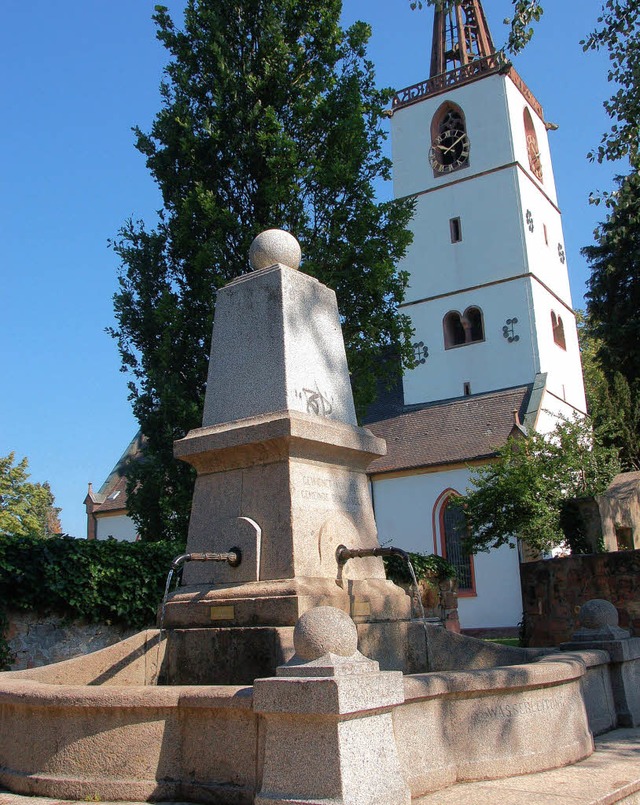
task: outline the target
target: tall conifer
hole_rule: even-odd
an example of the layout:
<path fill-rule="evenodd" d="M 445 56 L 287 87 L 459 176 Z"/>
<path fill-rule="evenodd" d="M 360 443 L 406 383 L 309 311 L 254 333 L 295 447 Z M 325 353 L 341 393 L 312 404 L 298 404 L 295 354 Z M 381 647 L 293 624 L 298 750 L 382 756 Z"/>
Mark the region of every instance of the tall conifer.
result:
<path fill-rule="evenodd" d="M 185 537 L 192 487 L 191 469 L 172 458 L 172 441 L 200 424 L 216 289 L 248 270 L 247 257 L 252 238 L 264 229 L 275 227 L 289 230 L 301 241 L 304 271 L 336 289 L 357 405 L 361 411 L 373 394 L 376 380 L 389 374 L 399 358 L 406 366 L 411 358 L 409 322 L 397 312 L 408 278 L 395 267 L 412 239 L 407 227 L 414 207 L 411 201 L 377 202 L 376 191 L 390 175 L 390 163 L 383 153 L 383 116 L 391 93 L 376 89 L 372 64 L 365 55 L 370 28 L 360 21 L 344 31 L 340 25 L 341 2 L 333 0 L 187 0 L 183 29 L 177 28 L 165 7 L 156 6 L 157 35 L 171 56 L 161 88 L 162 106 L 148 134 L 136 128 L 137 145 L 162 193 L 163 207 L 154 228 L 128 220 L 113 245 L 122 262 L 115 302 L 117 325 L 113 330 L 125 369 L 131 373 L 130 390 L 134 411 L 146 440 L 145 455 L 129 471 L 129 508 L 144 538 Z"/>

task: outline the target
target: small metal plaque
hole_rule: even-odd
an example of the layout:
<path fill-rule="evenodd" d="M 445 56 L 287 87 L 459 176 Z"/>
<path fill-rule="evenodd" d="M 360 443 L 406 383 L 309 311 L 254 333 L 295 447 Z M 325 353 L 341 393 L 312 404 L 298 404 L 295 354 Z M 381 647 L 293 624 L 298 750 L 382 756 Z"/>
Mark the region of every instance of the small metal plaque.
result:
<path fill-rule="evenodd" d="M 369 602 L 364 601 L 358 602 L 357 601 L 353 603 L 353 617 L 364 616 L 369 616 L 371 613 L 371 606 Z"/>
<path fill-rule="evenodd" d="M 210 619 L 215 621 L 224 620 L 234 620 L 235 616 L 234 607 L 233 605 L 227 605 L 223 606 L 214 606 L 210 608 Z"/>

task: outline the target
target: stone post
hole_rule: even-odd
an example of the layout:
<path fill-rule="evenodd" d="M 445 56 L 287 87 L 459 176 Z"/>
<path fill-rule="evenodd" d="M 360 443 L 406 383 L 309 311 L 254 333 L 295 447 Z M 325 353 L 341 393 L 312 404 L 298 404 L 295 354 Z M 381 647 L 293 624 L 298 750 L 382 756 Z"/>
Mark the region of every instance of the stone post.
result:
<path fill-rule="evenodd" d="M 561 645 L 562 650 L 597 649 L 608 652 L 610 659 L 609 670 L 617 718 L 618 727 L 632 727 L 640 725 L 640 638 L 632 638 L 628 631 L 619 627 L 617 610 L 612 603 L 603 599 L 593 599 L 581 607 L 578 618 L 581 628 L 573 634 L 572 641 Z"/>
<path fill-rule="evenodd" d="M 295 657 L 288 663 L 278 668 L 276 677 L 256 680 L 254 684 L 254 711 L 262 717 L 264 725 L 264 758 L 262 779 L 255 801 L 256 805 L 361 805 L 409 805 L 411 798 L 409 789 L 402 775 L 393 730 L 391 710 L 404 701 L 402 673 L 380 672 L 378 664 L 357 652 L 357 629 L 346 613 L 332 607 L 319 607 L 304 613 L 294 629 Z"/>

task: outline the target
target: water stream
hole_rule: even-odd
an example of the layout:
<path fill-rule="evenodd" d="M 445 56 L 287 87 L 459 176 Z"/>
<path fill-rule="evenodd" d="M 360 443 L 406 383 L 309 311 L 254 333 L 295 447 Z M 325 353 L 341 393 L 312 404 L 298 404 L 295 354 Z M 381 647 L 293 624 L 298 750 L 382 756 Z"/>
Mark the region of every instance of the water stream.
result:
<path fill-rule="evenodd" d="M 241 563 L 242 555 L 239 548 L 235 547 L 224 553 L 186 553 L 175 557 L 171 564 L 167 577 L 161 608 L 159 623 L 156 658 L 156 672 L 152 684 L 158 684 L 160 672 L 160 648 L 163 637 L 166 608 L 172 581 L 175 573 L 182 568 L 185 563 L 190 561 L 203 562 L 213 561 L 214 562 L 226 562 L 232 567 L 236 567 Z"/>
<path fill-rule="evenodd" d="M 342 564 L 350 559 L 376 556 L 380 557 L 389 556 L 399 556 L 406 562 L 412 581 L 412 588 L 417 604 L 417 609 L 420 614 L 419 618 L 413 618 L 413 599 L 412 602 L 412 620 L 419 620 L 422 624 L 425 636 L 426 670 L 429 671 L 429 663 L 430 651 L 428 627 L 426 617 L 416 573 L 408 553 L 402 549 L 392 546 L 387 546 L 375 548 L 350 549 L 343 545 L 339 545 L 336 551 L 336 557 L 338 564 Z"/>

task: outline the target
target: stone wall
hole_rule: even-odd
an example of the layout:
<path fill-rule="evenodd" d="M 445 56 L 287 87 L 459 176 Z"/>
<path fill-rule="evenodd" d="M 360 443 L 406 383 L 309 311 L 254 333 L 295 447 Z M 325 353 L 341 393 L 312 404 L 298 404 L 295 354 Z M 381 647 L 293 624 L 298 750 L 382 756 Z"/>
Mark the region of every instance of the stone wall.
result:
<path fill-rule="evenodd" d="M 7 636 L 10 649 L 16 658 L 10 670 L 19 670 L 37 667 L 83 655 L 106 647 L 134 634 L 139 629 L 126 629 L 105 624 L 89 624 L 83 621 L 71 621 L 57 615 L 38 616 L 37 613 L 8 611 L 9 626 Z"/>
<path fill-rule="evenodd" d="M 621 627 L 628 629 L 636 636 L 640 636 L 640 550 L 588 555 L 581 555 L 524 563 L 521 568 L 525 630 L 525 646 L 555 646 L 570 640 L 572 634 L 577 628 L 577 614 L 581 606 L 591 599 L 600 598 L 610 601 L 618 609 Z"/>

